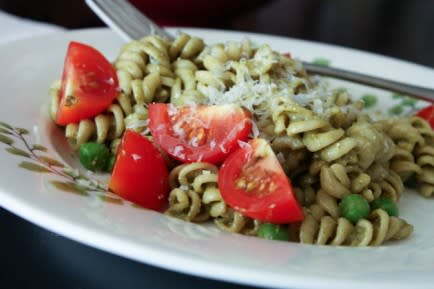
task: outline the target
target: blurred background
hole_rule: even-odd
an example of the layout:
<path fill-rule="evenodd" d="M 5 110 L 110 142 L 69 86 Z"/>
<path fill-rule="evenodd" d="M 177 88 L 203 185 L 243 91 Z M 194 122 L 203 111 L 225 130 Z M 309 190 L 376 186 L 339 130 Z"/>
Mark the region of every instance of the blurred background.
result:
<path fill-rule="evenodd" d="M 182 1 L 172 0 L 131 0 L 135 5 L 160 24 L 174 26 L 192 26 L 231 29 L 272 34 L 323 42 L 360 49 L 391 56 L 434 67 L 434 38 L 431 31 L 434 26 L 434 1 L 430 0 L 270 0 L 221 0 L 217 1 L 187 0 Z M 0 9 L 19 16 L 52 23 L 69 28 L 104 26 L 88 8 L 83 1 L 59 1 L 39 0 L 35 1 L 17 0 L 0 0 Z"/>

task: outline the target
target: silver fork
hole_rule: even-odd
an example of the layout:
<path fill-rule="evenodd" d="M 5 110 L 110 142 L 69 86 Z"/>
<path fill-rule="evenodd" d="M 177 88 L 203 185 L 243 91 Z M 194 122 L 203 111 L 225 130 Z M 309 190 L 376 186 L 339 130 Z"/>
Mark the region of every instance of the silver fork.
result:
<path fill-rule="evenodd" d="M 98 17 L 116 32 L 125 40 L 128 41 L 141 38 L 147 35 L 158 35 L 169 39 L 173 39 L 172 35 L 152 21 L 138 10 L 126 0 L 86 0 L 86 4 L 93 10 Z M 379 88 L 410 96 L 419 99 L 434 103 L 434 89 L 418 86 L 367 75 L 356 72 L 340 69 L 328 66 L 319 65 L 307 62 L 302 62 L 308 73 L 320 75 L 349 81 Z"/>

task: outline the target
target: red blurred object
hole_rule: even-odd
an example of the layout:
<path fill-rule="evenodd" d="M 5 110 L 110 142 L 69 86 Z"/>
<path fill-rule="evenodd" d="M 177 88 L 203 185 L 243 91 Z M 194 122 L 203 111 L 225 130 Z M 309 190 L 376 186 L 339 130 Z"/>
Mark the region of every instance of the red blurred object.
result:
<path fill-rule="evenodd" d="M 417 112 L 416 115 L 428 121 L 432 129 L 434 130 L 434 105 L 433 105 L 426 107 Z"/>
<path fill-rule="evenodd" d="M 177 0 L 131 0 L 129 1 L 145 14 L 160 25 L 165 26 L 192 26 L 221 27 L 230 24 L 231 20 L 235 17 L 256 8 L 261 4 L 266 2 L 266 0 L 218 0 L 214 1 L 196 0 L 185 0 L 181 1 Z"/>

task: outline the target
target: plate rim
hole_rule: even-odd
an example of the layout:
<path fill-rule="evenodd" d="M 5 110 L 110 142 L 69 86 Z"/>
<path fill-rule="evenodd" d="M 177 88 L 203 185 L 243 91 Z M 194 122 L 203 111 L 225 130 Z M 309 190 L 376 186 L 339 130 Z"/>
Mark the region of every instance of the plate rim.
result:
<path fill-rule="evenodd" d="M 24 204 L 25 210 L 23 210 L 23 205 L 0 187 L 0 194 L 2 197 L 0 201 L 0 205 L 7 210 L 37 225 L 50 231 L 55 232 L 75 241 L 88 245 L 88 246 L 144 263 L 171 270 L 208 278 L 216 280 L 227 281 L 241 284 L 278 287 L 285 286 L 296 286 L 302 288 L 309 288 L 313 285 L 314 287 L 323 286 L 322 288 L 347 288 L 348 284 L 348 280 L 337 280 L 333 283 L 326 283 L 330 282 L 330 278 L 325 278 L 317 277 L 315 281 L 311 280 L 306 284 L 304 279 L 294 276 L 290 284 L 284 284 L 280 282 L 271 283 L 255 276 L 250 280 L 239 280 L 239 274 L 235 273 L 225 272 L 225 276 L 216 276 L 212 273 L 226 265 L 206 262 L 202 262 L 197 259 L 193 261 L 198 265 L 193 269 L 192 267 L 181 269 L 179 265 L 183 260 L 177 260 L 171 264 L 170 262 L 157 262 L 158 258 L 151 258 L 145 261 L 132 255 L 134 250 L 130 252 L 120 249 L 114 251 L 110 248 L 109 241 L 104 244 L 98 244 L 94 241 L 102 238 L 114 241 L 119 241 L 120 237 L 109 236 L 101 231 L 97 231 L 82 227 L 76 224 L 73 231 L 82 233 L 73 235 L 67 227 L 72 224 L 66 220 L 54 218 L 50 212 L 41 212 L 36 208 Z M 423 69 L 428 69 L 432 70 L 432 68 L 391 57 L 380 55 L 351 48 L 292 38 L 258 33 L 219 30 L 213 29 L 181 28 L 190 31 L 210 31 L 213 33 L 232 33 L 237 34 L 241 33 L 255 37 L 265 37 L 278 38 L 284 41 L 290 40 L 299 41 L 307 44 L 314 45 L 327 46 L 333 49 L 343 49 L 353 52 L 367 54 L 371 56 L 376 56 L 408 65 L 417 66 Z M 20 45 L 23 43 L 30 42 L 36 38 L 65 37 L 79 33 L 102 33 L 111 32 L 106 28 L 95 28 L 91 29 L 83 29 L 68 31 L 58 31 L 48 34 L 15 41 L 0 46 L 0 51 L 14 45 Z M 352 284 L 353 288 L 364 288 L 368 286 L 378 287 L 379 285 L 384 286 L 394 286 L 394 288 L 405 288 L 403 284 L 395 282 L 384 284 L 373 283 L 368 280 L 362 283 Z M 145 248 L 145 251 L 152 256 L 159 255 L 161 259 L 161 252 L 153 255 L 152 248 Z M 417 284 L 411 284 L 419 288 L 426 288 L 430 283 L 421 283 Z M 244 275 L 251 275 L 248 271 L 241 273 Z M 131 246 L 137 246 L 133 243 L 126 241 Z M 238 272 L 246 269 L 237 267 Z M 164 252 L 164 256 L 173 256 Z M 198 272 L 196 268 L 203 268 Z"/>

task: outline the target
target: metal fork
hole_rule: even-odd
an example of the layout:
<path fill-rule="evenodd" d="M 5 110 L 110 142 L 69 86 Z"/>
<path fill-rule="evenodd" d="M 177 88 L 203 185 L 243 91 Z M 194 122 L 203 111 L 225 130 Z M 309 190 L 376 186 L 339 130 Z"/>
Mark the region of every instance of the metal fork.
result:
<path fill-rule="evenodd" d="M 169 39 L 173 39 L 172 35 L 152 21 L 138 10 L 126 0 L 86 0 L 86 4 L 93 10 L 98 17 L 116 32 L 125 40 L 130 41 L 134 39 L 139 39 L 147 35 L 158 35 Z M 320 75 L 349 81 L 379 88 L 410 96 L 419 99 L 434 103 L 434 89 L 412 85 L 354 72 L 327 66 L 319 65 L 307 62 L 301 62 L 308 73 Z"/>

